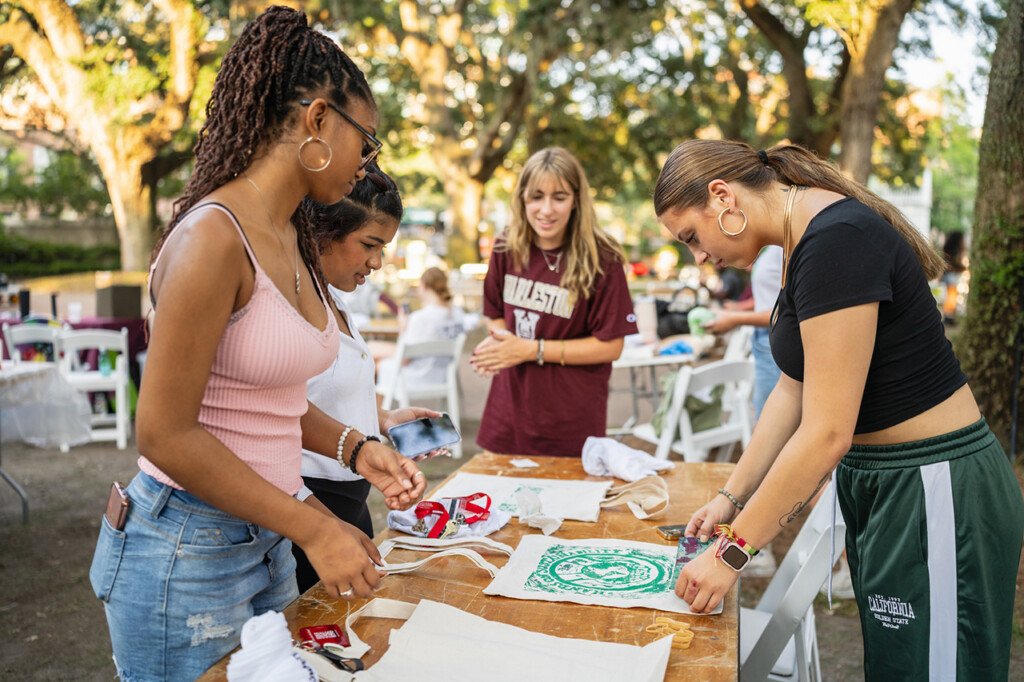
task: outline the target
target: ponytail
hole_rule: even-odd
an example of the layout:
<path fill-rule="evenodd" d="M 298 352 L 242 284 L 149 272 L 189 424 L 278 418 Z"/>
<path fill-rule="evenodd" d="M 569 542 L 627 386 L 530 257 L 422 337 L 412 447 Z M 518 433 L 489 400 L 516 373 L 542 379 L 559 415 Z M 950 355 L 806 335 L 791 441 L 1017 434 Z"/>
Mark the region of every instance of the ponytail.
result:
<path fill-rule="evenodd" d="M 878 214 L 896 230 L 913 249 L 928 279 L 936 279 L 944 270 L 944 261 L 931 245 L 895 206 L 876 195 L 863 185 L 846 177 L 832 164 L 822 160 L 811 152 L 797 145 L 780 144 L 759 153 L 743 142 L 722 140 L 690 140 L 677 146 L 670 155 L 661 172 L 654 193 L 655 212 L 659 217 L 668 211 L 706 205 L 710 198 L 707 187 L 711 180 L 719 178 L 728 182 L 738 182 L 754 190 L 765 191 L 775 182 L 827 190 L 855 198 Z"/>

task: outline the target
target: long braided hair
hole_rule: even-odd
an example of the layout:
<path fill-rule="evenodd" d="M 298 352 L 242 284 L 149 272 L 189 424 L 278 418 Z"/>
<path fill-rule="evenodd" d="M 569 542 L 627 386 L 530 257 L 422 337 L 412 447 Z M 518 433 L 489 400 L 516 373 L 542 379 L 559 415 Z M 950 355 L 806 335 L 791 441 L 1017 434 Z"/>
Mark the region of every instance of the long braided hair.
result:
<path fill-rule="evenodd" d="M 323 96 L 342 109 L 352 96 L 374 106 L 373 96 L 363 73 L 334 41 L 309 26 L 305 13 L 282 6 L 272 6 L 246 26 L 239 38 L 225 55 L 206 108 L 206 120 L 194 149 L 195 168 L 182 195 L 176 200 L 172 219 L 157 241 L 152 254 L 154 260 L 168 237 L 184 216 L 205 196 L 243 172 L 257 154 L 279 137 L 298 99 L 308 96 Z M 299 251 L 306 266 L 320 281 L 322 290 L 326 291 L 310 227 L 312 215 L 301 203 L 291 219 L 298 235 Z"/>

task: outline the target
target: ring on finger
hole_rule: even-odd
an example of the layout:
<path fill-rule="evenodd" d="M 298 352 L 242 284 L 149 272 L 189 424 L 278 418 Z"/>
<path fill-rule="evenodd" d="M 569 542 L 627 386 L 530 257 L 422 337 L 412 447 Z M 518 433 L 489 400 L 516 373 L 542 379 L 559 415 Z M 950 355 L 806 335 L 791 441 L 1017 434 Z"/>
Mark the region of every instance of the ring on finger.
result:
<path fill-rule="evenodd" d="M 339 591 L 339 597 L 344 598 L 349 598 L 353 596 L 354 592 L 352 588 L 349 588 L 343 591 Z"/>

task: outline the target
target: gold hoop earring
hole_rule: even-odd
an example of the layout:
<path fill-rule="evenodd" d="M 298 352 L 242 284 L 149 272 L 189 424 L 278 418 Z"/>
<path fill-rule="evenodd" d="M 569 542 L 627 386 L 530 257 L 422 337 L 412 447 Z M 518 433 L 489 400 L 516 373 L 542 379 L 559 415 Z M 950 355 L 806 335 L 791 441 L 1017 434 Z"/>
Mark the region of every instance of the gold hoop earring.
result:
<path fill-rule="evenodd" d="M 311 136 L 302 142 L 298 150 L 298 159 L 300 164 L 305 170 L 316 173 L 324 171 L 331 163 L 333 152 L 329 144 L 328 144 L 320 138 Z M 318 143 L 323 145 L 326 150 L 327 159 L 322 166 L 315 168 L 307 165 L 304 161 L 302 156 L 303 150 L 308 145 Z"/>
<path fill-rule="evenodd" d="M 742 209 L 734 209 L 726 208 L 719 213 L 717 218 L 720 231 L 727 236 L 734 237 L 738 236 L 747 228 L 747 217 Z M 743 223 L 741 227 L 738 231 L 733 232 L 727 231 L 723 224 L 723 216 L 728 213 L 730 213 L 734 210 L 739 212 L 743 219 Z"/>

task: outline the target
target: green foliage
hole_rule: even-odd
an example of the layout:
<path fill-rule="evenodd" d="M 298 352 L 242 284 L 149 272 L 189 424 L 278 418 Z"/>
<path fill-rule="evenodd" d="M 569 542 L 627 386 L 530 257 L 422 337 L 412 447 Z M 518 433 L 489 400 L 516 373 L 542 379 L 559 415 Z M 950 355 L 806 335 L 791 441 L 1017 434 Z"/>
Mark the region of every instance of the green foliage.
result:
<path fill-rule="evenodd" d="M 26 163 L 25 155 L 12 147 L 0 146 L 0 203 L 8 204 L 18 207 L 23 207 L 32 199 L 32 188 L 26 181 L 26 174 L 24 170 Z"/>
<path fill-rule="evenodd" d="M 49 162 L 38 172 L 33 172 L 23 153 L 11 148 L 6 150 L 0 149 L 0 202 L 23 210 L 29 206 L 36 206 L 43 215 L 58 216 L 65 208 L 84 214 L 101 214 L 108 204 L 108 196 L 101 180 L 101 174 L 89 157 L 71 152 L 48 152 Z"/>
<path fill-rule="evenodd" d="M 978 160 L 978 132 L 968 121 L 964 94 L 951 82 L 944 93 L 943 102 L 944 115 L 928 122 L 928 143 L 927 152 L 933 173 L 933 203 L 931 215 L 932 227 L 942 232 L 969 231 L 974 221 L 974 205 L 977 188 Z"/>
<path fill-rule="evenodd" d="M 12 278 L 37 277 L 98 270 L 120 270 L 120 252 L 117 246 L 82 247 L 74 245 L 54 244 L 36 241 L 8 234 L 0 228 L 0 271 Z"/>

